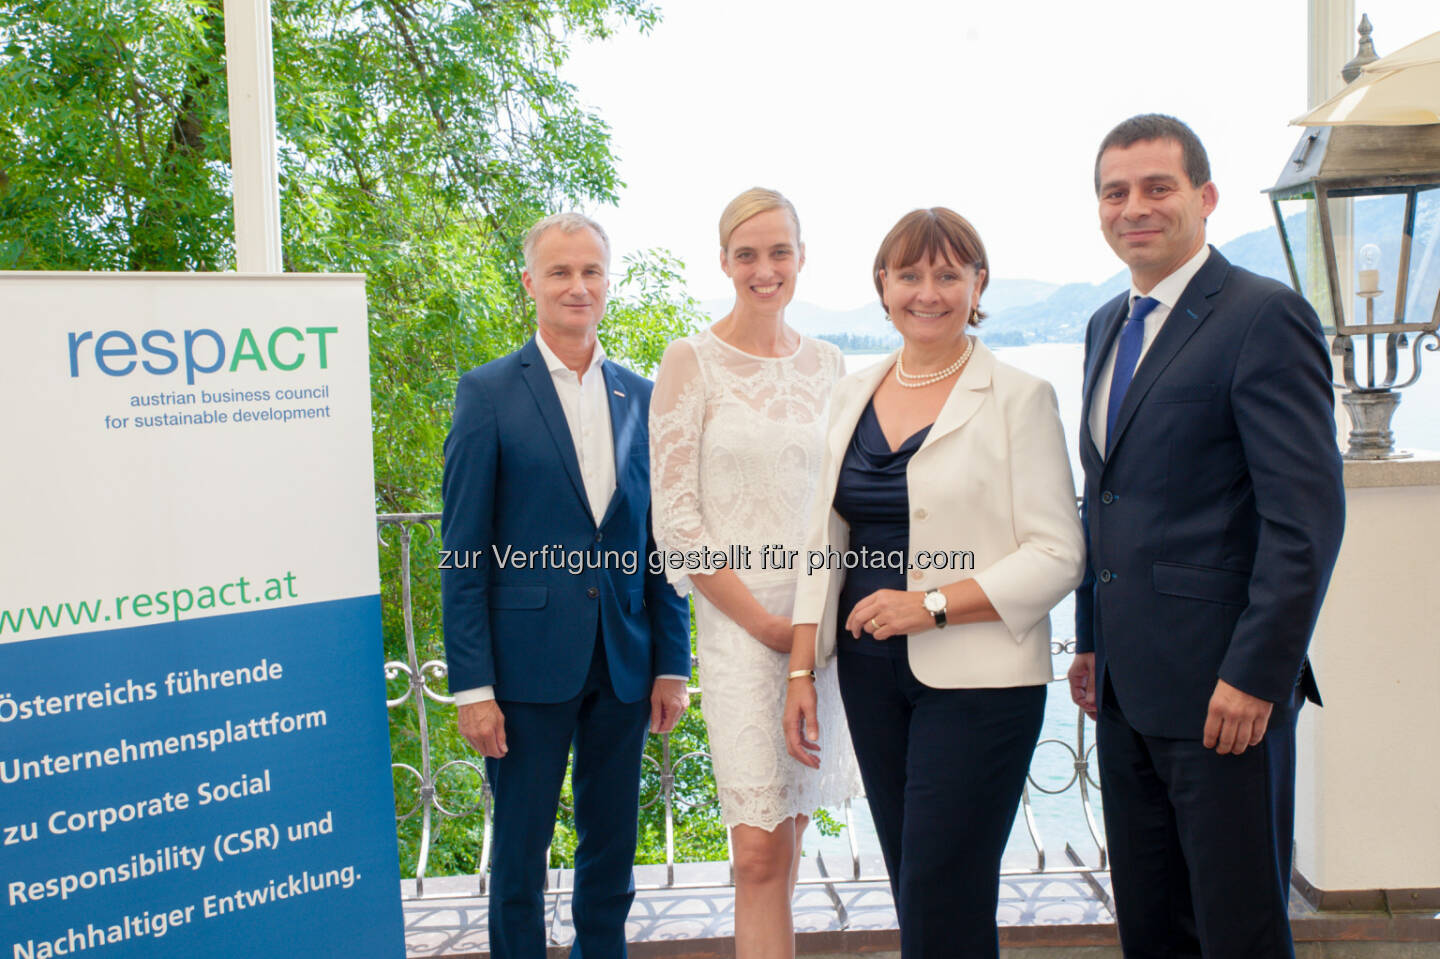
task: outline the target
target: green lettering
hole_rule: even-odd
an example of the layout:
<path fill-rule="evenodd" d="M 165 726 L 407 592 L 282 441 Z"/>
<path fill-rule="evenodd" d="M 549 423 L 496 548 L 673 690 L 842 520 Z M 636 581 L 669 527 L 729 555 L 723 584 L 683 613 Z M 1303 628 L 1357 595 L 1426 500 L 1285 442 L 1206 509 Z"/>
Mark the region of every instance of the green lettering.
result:
<path fill-rule="evenodd" d="M 287 326 L 276 329 L 268 339 L 268 354 L 271 362 L 277 370 L 288 371 L 295 370 L 303 364 L 305 357 L 303 352 L 297 351 L 293 362 L 287 364 L 281 361 L 276 352 L 277 340 L 283 333 L 293 337 L 303 343 L 304 335 L 296 328 Z M 322 337 L 321 341 L 322 353 L 322 369 L 324 366 L 323 348 L 324 342 Z"/>
<path fill-rule="evenodd" d="M 327 345 L 325 338 L 327 334 L 338 333 L 338 327 L 307 327 L 305 332 L 317 335 L 320 366 L 321 369 L 328 369 Z"/>
<path fill-rule="evenodd" d="M 259 371 L 265 371 L 266 367 L 262 354 L 252 332 L 249 328 L 242 328 L 236 347 L 229 371 L 234 372 L 242 360 L 251 360 L 256 363 Z"/>

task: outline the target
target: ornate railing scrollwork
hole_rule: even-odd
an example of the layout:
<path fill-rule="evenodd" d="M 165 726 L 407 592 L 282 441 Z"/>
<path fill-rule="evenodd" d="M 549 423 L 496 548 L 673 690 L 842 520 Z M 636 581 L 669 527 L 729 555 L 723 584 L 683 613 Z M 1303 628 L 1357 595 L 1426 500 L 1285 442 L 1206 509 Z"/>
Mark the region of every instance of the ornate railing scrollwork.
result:
<path fill-rule="evenodd" d="M 431 722 L 453 723 L 453 698 L 441 690 L 447 678 L 443 660 L 419 661 L 414 620 L 412 562 L 417 542 L 434 543 L 438 513 L 380 514 L 378 539 L 382 547 L 399 550 L 396 573 L 400 580 L 386 595 L 398 595 L 407 657 L 384 662 L 388 707 L 397 718 L 403 710 L 412 709 L 418 739 L 419 763 L 395 762 L 398 825 L 419 816 L 421 827 L 415 864 L 416 898 L 434 899 L 454 896 L 426 894 L 425 885 L 435 825 L 480 814 L 483 822 L 476 890 L 463 895 L 483 894 L 491 847 L 492 800 L 481 761 L 470 758 L 452 758 L 436 766 L 432 755 Z M 1092 874 L 1106 869 L 1107 853 L 1093 798 L 1101 787 L 1092 772 L 1095 745 L 1086 738 L 1091 721 L 1079 711 L 1074 743 L 1052 735 L 1040 740 L 1022 796 L 1021 813 L 1036 856 L 1032 867 L 1007 871 L 1006 875 L 1081 874 L 1098 889 Z M 707 777 L 687 775 L 694 764 L 709 764 L 712 758 L 702 749 L 673 755 L 669 735 L 661 738 L 658 759 L 648 754 L 643 759 L 641 809 L 664 808 L 666 881 L 659 888 L 677 888 L 676 819 L 685 811 L 719 803 L 712 788 L 699 795 L 692 795 L 683 784 Z M 1069 862 L 1048 862 L 1036 802 L 1075 801 L 1098 854 L 1098 864 L 1085 864 L 1067 836 L 1064 846 Z M 820 878 L 801 881 L 831 886 L 840 881 L 887 881 L 885 874 L 864 872 L 850 802 L 842 808 L 851 861 L 848 875 L 832 875 L 822 869 Z M 1070 777 L 1061 785 L 1046 782 L 1036 770 L 1057 747 L 1063 750 Z M 1058 657 L 1074 654 L 1074 638 L 1052 640 L 1051 653 Z M 561 892 L 559 871 L 547 871 L 547 893 Z M 1052 681 L 1065 689 L 1065 676 L 1058 676 Z"/>

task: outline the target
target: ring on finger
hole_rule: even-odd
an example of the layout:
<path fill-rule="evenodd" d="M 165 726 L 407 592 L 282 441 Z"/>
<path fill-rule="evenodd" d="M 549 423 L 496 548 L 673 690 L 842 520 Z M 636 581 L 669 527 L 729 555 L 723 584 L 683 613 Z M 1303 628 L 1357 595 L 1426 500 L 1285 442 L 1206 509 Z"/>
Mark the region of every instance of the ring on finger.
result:
<path fill-rule="evenodd" d="M 872 633 L 879 630 L 879 625 L 876 619 L 872 617 L 868 623 L 871 628 Z"/>

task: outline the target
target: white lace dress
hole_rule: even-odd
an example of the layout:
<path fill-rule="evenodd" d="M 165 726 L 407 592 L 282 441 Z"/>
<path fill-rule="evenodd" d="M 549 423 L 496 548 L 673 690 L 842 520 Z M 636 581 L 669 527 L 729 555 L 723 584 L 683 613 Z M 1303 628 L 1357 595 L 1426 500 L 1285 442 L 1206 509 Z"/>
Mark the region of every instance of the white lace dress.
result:
<path fill-rule="evenodd" d="M 775 547 L 799 552 L 793 563 L 804 564 L 803 543 L 811 499 L 818 484 L 830 391 L 843 372 L 842 354 L 832 345 L 806 337 L 787 358 L 756 357 L 729 345 L 707 330 L 669 345 L 658 373 L 650 408 L 652 495 L 656 544 L 666 551 L 718 550 L 749 561 L 734 571 L 766 610 L 790 617 L 797 570 L 774 567 Z M 724 822 L 771 830 L 786 818 L 838 803 L 860 793 L 860 782 L 843 716 L 834 666 L 817 672 L 821 754 L 820 770 L 809 769 L 787 755 L 782 726 L 789 657 L 762 644 L 695 592 L 701 700 Z M 666 573 L 682 596 L 691 589 L 683 569 Z"/>

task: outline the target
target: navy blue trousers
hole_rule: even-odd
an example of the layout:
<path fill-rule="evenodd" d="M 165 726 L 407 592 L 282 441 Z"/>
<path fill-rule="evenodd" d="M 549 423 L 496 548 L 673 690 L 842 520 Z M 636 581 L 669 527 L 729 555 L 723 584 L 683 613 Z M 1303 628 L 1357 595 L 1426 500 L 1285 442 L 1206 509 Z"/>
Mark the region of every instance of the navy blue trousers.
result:
<path fill-rule="evenodd" d="M 622 959 L 626 954 L 625 923 L 634 895 L 633 868 L 637 834 L 640 763 L 650 716 L 650 702 L 621 703 L 612 689 L 602 641 L 597 637 L 592 666 L 580 695 L 557 705 L 501 701 L 509 752 L 500 760 L 486 758 L 486 772 L 495 798 L 489 925 L 491 955 L 497 959 L 544 959 L 546 952 L 543 893 L 547 850 L 554 831 L 558 801 L 572 744 L 574 751 L 572 783 L 578 841 L 572 911 L 576 939 L 570 955 L 576 959 Z"/>
<path fill-rule="evenodd" d="M 1130 726 L 1108 680 L 1096 729 L 1105 821 L 1117 921 L 1123 952 L 1127 959 L 1294 959 L 1288 908 L 1293 830 L 1296 719 L 1302 698 L 1275 706 L 1262 742 L 1239 755 L 1219 755 L 1197 739 L 1176 740 L 1142 735 Z"/>
<path fill-rule="evenodd" d="M 1046 687 L 1037 686 L 989 689 L 934 689 L 916 680 L 906 659 L 872 656 L 840 649 L 838 675 L 850 732 L 889 876 L 899 921 L 902 959 L 998 958 L 997 917 L 1000 860 L 1011 830 L 1043 718 Z"/>

